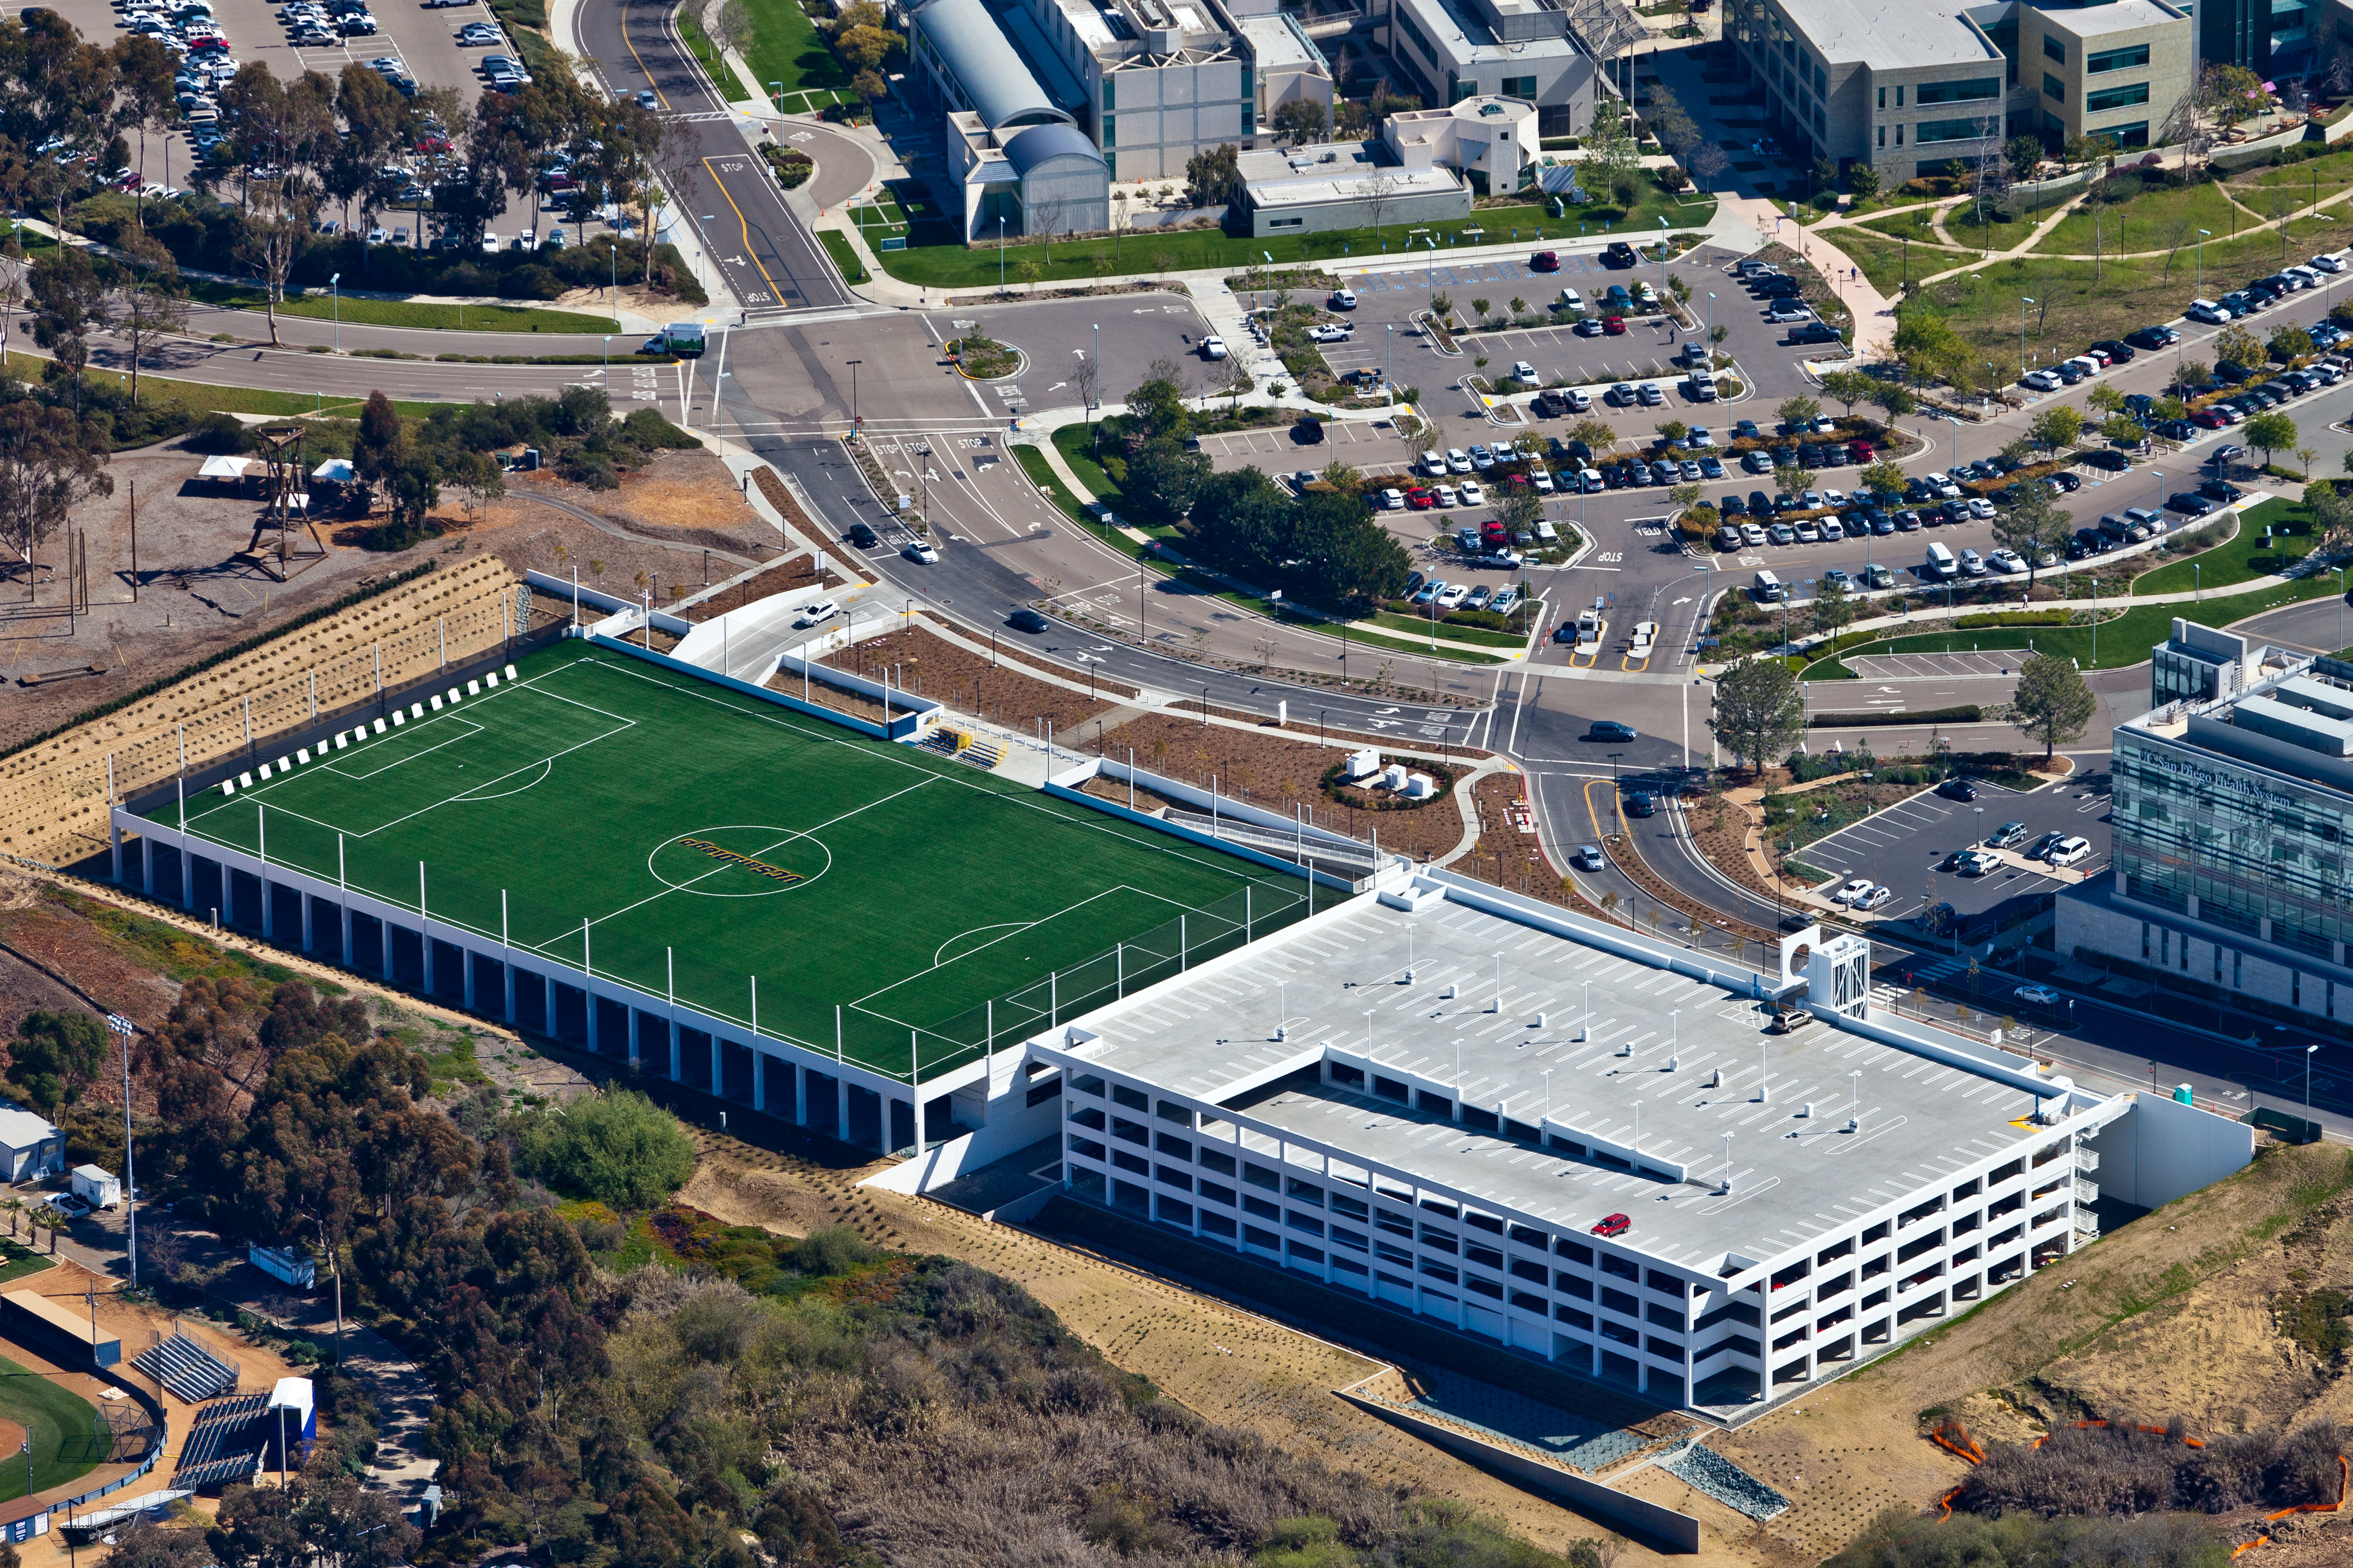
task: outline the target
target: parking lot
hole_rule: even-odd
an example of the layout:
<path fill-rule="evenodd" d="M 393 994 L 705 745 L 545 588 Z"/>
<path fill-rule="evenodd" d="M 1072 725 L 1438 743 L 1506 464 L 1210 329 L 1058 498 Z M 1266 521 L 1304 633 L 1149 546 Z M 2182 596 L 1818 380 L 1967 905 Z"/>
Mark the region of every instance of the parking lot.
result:
<path fill-rule="evenodd" d="M 282 82 L 311 70 L 336 79 L 348 65 L 382 62 L 387 75 L 406 74 L 422 89 L 447 88 L 458 90 L 460 116 L 470 116 L 484 88 L 480 68 L 486 55 L 516 55 L 505 35 L 490 47 L 461 47 L 457 35 L 469 25 L 500 26 L 487 5 L 468 0 L 427 8 L 417 0 L 376 0 L 370 11 L 378 31 L 298 47 L 272 0 L 208 0 L 216 30 L 228 41 L 227 65 L 261 61 Z M 143 184 L 183 184 L 197 153 L 190 133 L 170 137 L 148 136 L 141 175 Z M 90 40 L 103 47 L 123 36 L 128 5 L 101 0 L 57 0 L 54 8 Z M 506 216 L 513 229 L 530 225 L 529 197 L 515 192 Z M 402 221 L 404 210 L 387 207 L 380 216 L 387 228 Z M 406 226 L 416 229 L 414 208 L 406 209 Z M 557 219 L 545 217 L 538 226 L 542 234 Z M 413 232 L 412 241 L 422 244 L 428 235 Z"/>
<path fill-rule="evenodd" d="M 1894 897 L 1868 913 L 1882 921 L 1911 919 L 1932 902 L 1947 902 L 1964 921 L 2014 900 L 2039 896 L 2105 871 L 2110 849 L 2108 777 L 2103 767 L 2080 769 L 2076 777 L 2027 794 L 1978 781 L 1979 797 L 1971 804 L 1925 790 L 1802 848 L 1799 858 L 1841 880 L 1865 877 L 1892 889 Z M 2080 836 L 2092 843 L 2092 855 L 2064 873 L 2022 859 L 2017 848 L 2002 852 L 2000 869 L 1971 878 L 1940 868 L 1952 851 L 1979 844 L 2010 821 L 2026 825 L 2025 848 L 2048 832 Z"/>

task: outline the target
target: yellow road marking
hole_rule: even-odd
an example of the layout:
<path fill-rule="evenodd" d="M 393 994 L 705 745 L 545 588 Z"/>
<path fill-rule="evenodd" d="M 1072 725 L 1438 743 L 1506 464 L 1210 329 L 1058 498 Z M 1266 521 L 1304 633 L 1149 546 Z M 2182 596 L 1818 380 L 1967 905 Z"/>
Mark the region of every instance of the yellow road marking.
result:
<path fill-rule="evenodd" d="M 745 252 L 769 286 L 773 304 L 780 306 L 784 303 L 782 292 L 759 259 L 749 236 L 748 222 L 726 188 L 722 176 L 707 157 L 702 161 L 726 201 L 738 218 Z"/>
<path fill-rule="evenodd" d="M 649 88 L 655 94 L 664 110 L 670 109 L 666 97 L 661 91 L 650 72 L 644 65 L 629 37 L 626 15 L 623 23 L 623 33 L 625 45 L 628 49 L 641 72 L 648 79 Z"/>

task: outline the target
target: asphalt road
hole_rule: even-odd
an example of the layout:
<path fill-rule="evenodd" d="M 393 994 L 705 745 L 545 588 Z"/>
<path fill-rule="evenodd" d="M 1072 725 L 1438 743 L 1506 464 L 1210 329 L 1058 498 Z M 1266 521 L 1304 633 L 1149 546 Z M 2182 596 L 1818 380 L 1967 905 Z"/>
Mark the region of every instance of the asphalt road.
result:
<path fill-rule="evenodd" d="M 642 89 L 655 92 L 662 113 L 690 121 L 702 141 L 702 160 L 674 193 L 741 307 L 749 310 L 847 306 L 857 302 L 807 228 L 790 211 L 782 191 L 675 30 L 673 0 L 620 0 L 618 5 L 585 5 L 576 11 L 577 54 L 617 92 L 633 96 Z M 855 143 L 828 134 L 826 145 L 837 159 L 852 155 Z M 826 149 L 811 148 L 812 156 L 826 162 Z"/>

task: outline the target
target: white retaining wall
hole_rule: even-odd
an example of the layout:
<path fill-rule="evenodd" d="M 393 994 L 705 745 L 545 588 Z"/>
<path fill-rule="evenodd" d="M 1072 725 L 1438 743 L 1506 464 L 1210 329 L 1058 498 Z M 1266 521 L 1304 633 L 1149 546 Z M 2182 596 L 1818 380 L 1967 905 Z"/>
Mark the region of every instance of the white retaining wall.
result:
<path fill-rule="evenodd" d="M 2158 1208 L 2244 1168 L 2253 1159 L 2256 1130 L 2251 1125 L 2145 1091 L 2132 1095 L 2133 1110 L 2104 1129 L 2093 1145 L 2101 1159 L 2096 1176 L 2101 1190 L 2142 1207 Z"/>

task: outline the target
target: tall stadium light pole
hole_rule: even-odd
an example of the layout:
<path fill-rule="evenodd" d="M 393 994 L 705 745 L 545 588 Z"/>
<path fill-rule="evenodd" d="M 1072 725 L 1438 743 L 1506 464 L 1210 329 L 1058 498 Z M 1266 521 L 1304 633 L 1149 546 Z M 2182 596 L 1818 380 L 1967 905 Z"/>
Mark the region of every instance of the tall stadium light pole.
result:
<path fill-rule="evenodd" d="M 129 1048 L 134 1026 L 130 1019 L 118 1013 L 110 1013 L 106 1018 L 109 1029 L 121 1037 L 123 1071 L 124 1184 L 126 1212 L 126 1251 L 128 1278 L 131 1287 L 136 1289 L 139 1278 L 136 1227 L 136 1194 L 134 1152 L 132 1132 L 131 1084 Z"/>
<path fill-rule="evenodd" d="M 2311 1106 L 2311 1075 L 2312 1057 L 2319 1047 L 2317 1044 L 2307 1045 L 2305 1077 L 2305 1100 L 2306 1107 L 2308 1112 Z"/>

